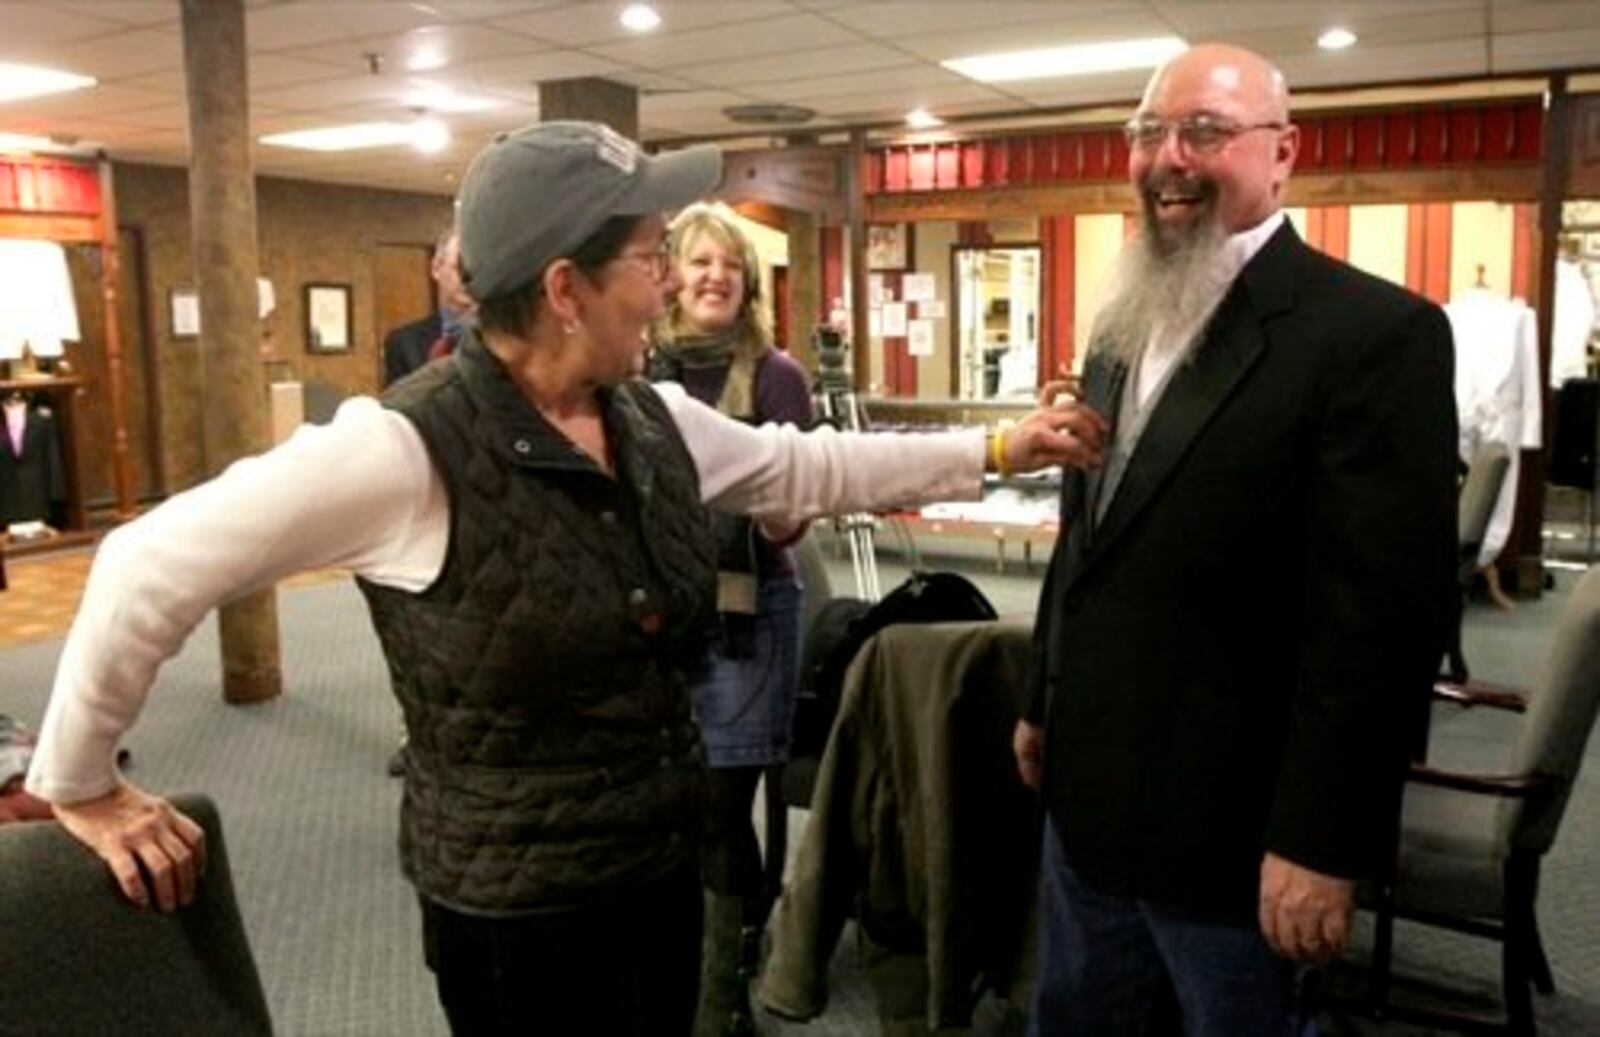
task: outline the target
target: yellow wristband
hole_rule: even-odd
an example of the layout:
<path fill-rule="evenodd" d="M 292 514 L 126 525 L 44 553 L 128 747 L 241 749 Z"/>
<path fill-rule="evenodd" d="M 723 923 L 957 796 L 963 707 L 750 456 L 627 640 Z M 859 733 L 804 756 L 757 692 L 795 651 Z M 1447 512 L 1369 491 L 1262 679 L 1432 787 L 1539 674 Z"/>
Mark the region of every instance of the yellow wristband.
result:
<path fill-rule="evenodd" d="M 994 470 L 1003 477 L 1009 476 L 1011 471 L 1005 456 L 1005 445 L 1006 433 L 1004 428 L 997 427 L 990 435 L 991 458 L 993 463 Z"/>

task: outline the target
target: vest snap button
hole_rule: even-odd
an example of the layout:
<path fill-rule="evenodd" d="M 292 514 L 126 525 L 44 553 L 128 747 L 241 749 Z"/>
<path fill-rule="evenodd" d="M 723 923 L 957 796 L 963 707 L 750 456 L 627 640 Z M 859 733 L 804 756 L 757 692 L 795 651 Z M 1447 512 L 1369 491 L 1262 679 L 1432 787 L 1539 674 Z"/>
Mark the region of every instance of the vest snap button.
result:
<path fill-rule="evenodd" d="M 525 455 L 531 452 L 532 448 L 531 442 L 525 438 L 519 438 L 513 442 L 513 448 L 517 453 Z"/>
<path fill-rule="evenodd" d="M 645 590 L 641 588 L 634 588 L 629 593 L 627 599 L 630 604 L 638 606 L 644 604 L 647 600 L 647 595 Z"/>

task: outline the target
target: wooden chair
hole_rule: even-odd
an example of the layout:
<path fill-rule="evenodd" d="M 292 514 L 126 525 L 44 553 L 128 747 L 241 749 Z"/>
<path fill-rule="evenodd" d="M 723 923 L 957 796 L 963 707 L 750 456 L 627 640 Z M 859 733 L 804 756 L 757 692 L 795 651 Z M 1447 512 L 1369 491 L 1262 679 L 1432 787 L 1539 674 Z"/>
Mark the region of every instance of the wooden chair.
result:
<path fill-rule="evenodd" d="M 1442 1017 L 1453 1025 L 1480 1028 L 1486 1025 L 1521 1035 L 1535 1031 L 1531 987 L 1549 995 L 1555 987 L 1539 933 L 1536 912 L 1542 859 L 1554 842 L 1600 707 L 1600 570 L 1597 566 L 1581 578 L 1563 612 L 1543 674 L 1531 697 L 1488 688 L 1440 684 L 1435 693 L 1466 708 L 1485 707 L 1522 712 L 1523 718 L 1508 772 L 1496 774 L 1457 772 L 1414 763 L 1406 792 L 1394 876 L 1375 896 L 1376 929 L 1372 966 L 1371 1008 L 1378 1015 L 1429 1022 L 1441 1021 L 1442 1013 L 1417 1011 L 1388 1003 L 1388 985 L 1396 917 L 1500 941 L 1505 1018 L 1497 1021 L 1453 1014 Z"/>

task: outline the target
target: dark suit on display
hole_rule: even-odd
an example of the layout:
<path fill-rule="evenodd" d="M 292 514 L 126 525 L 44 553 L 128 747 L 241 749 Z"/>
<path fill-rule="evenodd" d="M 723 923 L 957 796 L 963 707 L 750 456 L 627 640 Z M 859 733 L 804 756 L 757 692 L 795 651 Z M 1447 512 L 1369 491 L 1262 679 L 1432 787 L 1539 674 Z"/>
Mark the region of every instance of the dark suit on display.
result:
<path fill-rule="evenodd" d="M 0 532 L 12 522 L 43 521 L 59 526 L 62 522 L 66 483 L 58 428 L 53 415 L 45 409 L 30 406 L 24 429 L 20 453 L 14 448 L 4 423 L 0 418 Z"/>
<path fill-rule="evenodd" d="M 385 336 L 384 344 L 385 386 L 391 385 L 422 366 L 428 361 L 430 350 L 443 333 L 441 314 L 437 311 L 427 317 L 398 327 Z"/>
<path fill-rule="evenodd" d="M 1066 470 L 1061 515 L 1064 534 L 1052 558 L 1035 634 L 1035 675 L 1029 718 L 1046 726 L 1044 797 L 1073 871 L 1096 890 L 1253 920 L 1263 851 L 1342 877 L 1368 873 L 1393 830 L 1405 762 L 1426 714 L 1428 689 L 1443 648 L 1453 592 L 1455 443 L 1451 334 L 1442 312 L 1427 301 L 1313 251 L 1285 223 L 1241 270 L 1190 357 L 1178 363 L 1100 520 L 1093 516 L 1102 472 Z M 1085 370 L 1086 401 L 1108 417 L 1117 414 L 1126 369 L 1095 357 Z"/>

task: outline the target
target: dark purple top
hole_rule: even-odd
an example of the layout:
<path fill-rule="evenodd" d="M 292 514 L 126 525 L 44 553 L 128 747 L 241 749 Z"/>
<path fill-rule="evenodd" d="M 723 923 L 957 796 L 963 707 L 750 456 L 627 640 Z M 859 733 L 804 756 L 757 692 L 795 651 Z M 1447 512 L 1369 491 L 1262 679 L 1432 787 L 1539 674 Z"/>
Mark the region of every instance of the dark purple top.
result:
<path fill-rule="evenodd" d="M 795 424 L 802 429 L 809 429 L 813 422 L 813 409 L 809 384 L 803 367 L 785 352 L 774 349 L 768 352 L 757 368 L 754 381 L 756 419 L 759 423 L 774 422 Z M 715 367 L 682 368 L 681 383 L 690 396 L 714 408 L 720 398 L 727 373 L 727 365 Z M 762 540 L 758 568 L 763 577 L 792 574 L 793 564 L 787 551 Z"/>

